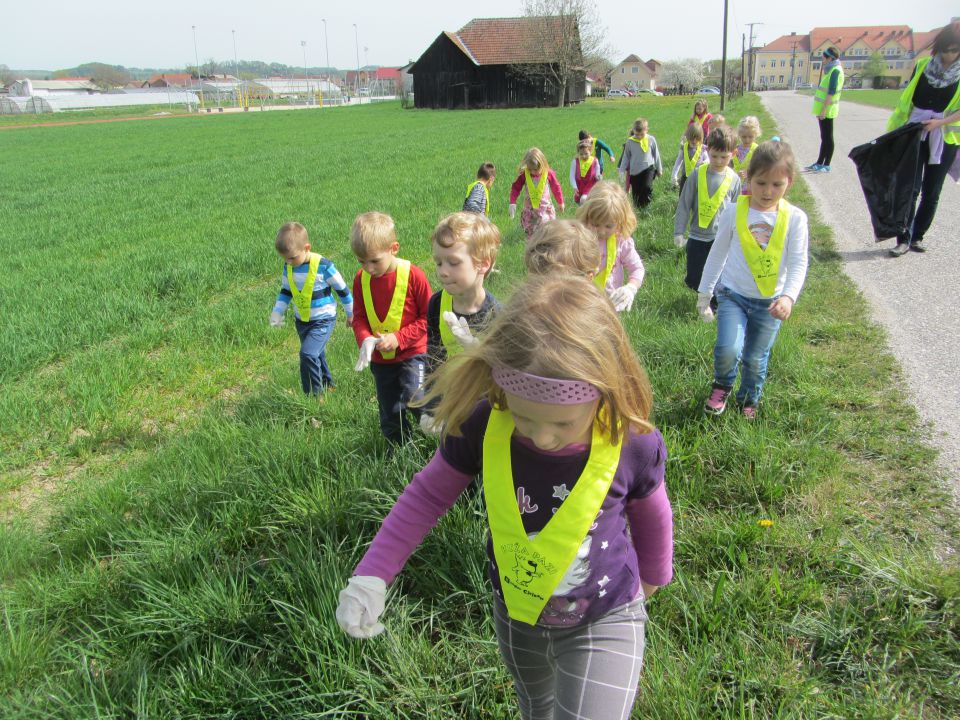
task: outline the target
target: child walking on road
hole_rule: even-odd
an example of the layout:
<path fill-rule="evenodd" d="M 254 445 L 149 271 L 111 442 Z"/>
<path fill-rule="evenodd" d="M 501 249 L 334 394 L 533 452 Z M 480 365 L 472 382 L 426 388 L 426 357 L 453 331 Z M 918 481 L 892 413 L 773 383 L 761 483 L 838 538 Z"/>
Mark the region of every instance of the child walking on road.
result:
<path fill-rule="evenodd" d="M 672 578 L 672 514 L 664 483 L 666 451 L 662 437 L 649 421 L 652 403 L 651 386 L 611 305 L 588 280 L 568 276 L 531 280 L 519 289 L 480 342 L 444 364 L 430 393 L 442 397 L 436 416 L 445 428 L 438 452 L 404 489 L 339 598 L 336 621 L 351 637 L 368 638 L 381 632 L 386 590 L 431 529 L 476 476 L 482 472 L 489 536 L 487 553 L 495 629 L 502 658 L 514 680 L 523 719 L 575 717 L 625 720 L 631 715 L 644 654 L 645 600 Z"/>

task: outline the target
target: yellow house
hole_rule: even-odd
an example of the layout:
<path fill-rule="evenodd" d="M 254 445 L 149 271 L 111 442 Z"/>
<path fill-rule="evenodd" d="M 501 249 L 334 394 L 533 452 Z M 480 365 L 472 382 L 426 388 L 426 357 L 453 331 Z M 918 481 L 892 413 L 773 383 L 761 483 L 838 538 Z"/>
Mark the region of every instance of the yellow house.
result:
<path fill-rule="evenodd" d="M 652 59 L 646 62 L 642 61 L 638 56 L 631 54 L 611 71 L 610 89 L 635 91 L 641 89 L 656 90 L 660 63 Z"/>
<path fill-rule="evenodd" d="M 902 87 L 910 80 L 917 58 L 929 54 L 932 43 L 940 28 L 925 32 L 915 32 L 906 25 L 889 26 L 835 27 L 816 27 L 807 35 L 792 34 L 782 36 L 762 47 L 753 49 L 752 89 L 784 89 L 819 84 L 823 50 L 832 45 L 841 52 L 840 60 L 846 77 L 845 86 L 849 88 L 861 87 L 864 82 L 863 72 L 874 53 L 880 53 L 887 65 L 883 75 L 886 86 Z M 867 84 L 872 83 L 872 78 L 867 78 Z"/>

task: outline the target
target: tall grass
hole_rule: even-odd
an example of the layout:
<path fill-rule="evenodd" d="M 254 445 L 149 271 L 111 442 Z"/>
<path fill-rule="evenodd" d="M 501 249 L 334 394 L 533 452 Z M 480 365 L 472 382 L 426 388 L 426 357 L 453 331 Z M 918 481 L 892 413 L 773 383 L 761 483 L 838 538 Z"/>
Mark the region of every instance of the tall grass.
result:
<path fill-rule="evenodd" d="M 354 214 L 376 208 L 395 215 L 403 256 L 430 269 L 428 235 L 440 215 L 458 208 L 477 164 L 491 159 L 501 171 L 493 192 L 494 216 L 507 237 L 491 290 L 504 299 L 521 276 L 522 233 L 506 217 L 508 187 L 524 149 L 537 144 L 564 178 L 580 127 L 591 129 L 617 149 L 635 115 L 646 115 L 669 163 L 690 108 L 685 100 L 657 99 L 555 110 L 432 113 L 385 106 L 0 132 L 0 156 L 8 189 L 0 200 L 0 243 L 5 271 L 0 338 L 0 490 L 8 520 L 0 529 L 0 717 L 515 718 L 513 691 L 494 644 L 484 563 L 482 509 L 463 498 L 418 551 L 389 596 L 385 635 L 366 643 L 348 641 L 333 620 L 337 594 L 396 496 L 434 448 L 424 437 L 389 457 L 379 436 L 371 377 L 350 371 L 356 346 L 342 327 L 333 336 L 330 358 L 339 388 L 322 405 L 298 392 L 295 333 L 265 327 L 280 271 L 271 236 L 284 221 L 298 218 L 348 278 L 356 269 L 346 238 Z M 661 180 L 635 234 L 648 277 L 625 324 L 656 388 L 656 419 L 670 450 L 668 483 L 676 514 L 676 579 L 651 600 L 647 660 L 635 717 L 654 718 L 948 718 L 960 715 L 957 529 L 912 412 L 897 389 L 897 369 L 832 249 L 829 229 L 813 214 L 809 282 L 775 349 L 761 417 L 754 425 L 733 416 L 707 420 L 699 410 L 710 378 L 713 327 L 701 324 L 681 280 L 682 254 L 671 245 L 674 196 Z M 727 118 L 756 113 L 769 125 L 755 97 L 729 105 Z M 790 200 L 814 210 L 801 184 Z"/>

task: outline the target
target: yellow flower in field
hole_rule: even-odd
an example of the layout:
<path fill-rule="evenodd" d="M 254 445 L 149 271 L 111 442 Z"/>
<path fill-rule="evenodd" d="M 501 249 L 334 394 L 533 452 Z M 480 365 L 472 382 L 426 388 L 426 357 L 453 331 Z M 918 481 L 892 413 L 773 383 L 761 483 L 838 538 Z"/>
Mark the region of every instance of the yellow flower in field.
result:
<path fill-rule="evenodd" d="M 772 520 L 768 519 L 762 519 L 757 522 L 758 526 L 766 528 L 767 527 L 771 527 L 775 524 Z"/>

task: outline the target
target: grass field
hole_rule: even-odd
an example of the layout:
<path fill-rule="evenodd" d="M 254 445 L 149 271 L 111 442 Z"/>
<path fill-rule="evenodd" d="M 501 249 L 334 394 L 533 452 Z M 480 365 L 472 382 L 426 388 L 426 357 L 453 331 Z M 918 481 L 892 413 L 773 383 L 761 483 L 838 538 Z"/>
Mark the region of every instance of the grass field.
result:
<path fill-rule="evenodd" d="M 894 109 L 900 96 L 902 93 L 902 89 L 883 89 L 879 90 L 869 89 L 843 89 L 842 94 L 841 102 L 852 102 L 890 109 Z M 799 92 L 813 96 L 814 90 L 804 90 Z"/>
<path fill-rule="evenodd" d="M 522 232 L 506 217 L 508 187 L 524 149 L 538 144 L 565 178 L 579 128 L 590 128 L 618 150 L 632 119 L 646 115 L 670 162 L 689 112 L 689 99 L 657 98 L 552 110 L 465 112 L 403 111 L 393 105 L 11 130 L 0 133 L 4 191 L 0 198 L 0 245 L 5 279 L 0 301 L 0 508 L 7 519 L 0 527 L 0 718 L 515 718 L 512 687 L 496 653 L 485 578 L 480 507 L 460 501 L 409 563 L 389 601 L 384 636 L 365 643 L 348 641 L 333 619 L 337 594 L 399 491 L 434 449 L 425 437 L 388 459 L 378 432 L 372 379 L 352 372 L 356 344 L 341 326 L 329 346 L 339 390 L 322 405 L 299 394 L 295 332 L 267 327 L 281 267 L 271 242 L 278 225 L 295 218 L 308 226 L 314 246 L 352 276 L 347 232 L 356 213 L 376 208 L 394 215 L 404 256 L 431 271 L 429 233 L 440 216 L 459 207 L 468 182 L 482 159 L 501 168 L 491 199 L 506 239 L 490 289 L 503 299 L 521 279 Z M 752 425 L 735 416 L 707 419 L 699 410 L 709 385 L 714 327 L 700 323 L 682 279 L 683 256 L 671 243 L 675 196 L 661 180 L 635 235 L 648 275 L 625 324 L 655 386 L 656 418 L 669 447 L 668 478 L 676 525 L 676 579 L 649 602 L 648 651 L 635 718 L 952 718 L 960 715 L 960 578 L 954 510 L 935 476 L 933 452 L 917 443 L 917 418 L 898 389 L 898 371 L 854 286 L 842 275 L 828 227 L 811 213 L 811 267 L 807 288 L 775 347 L 761 418 Z M 755 96 L 728 105 L 726 117 L 759 114 L 768 137 L 774 130 Z M 789 198 L 811 212 L 812 202 L 800 180 Z"/>

